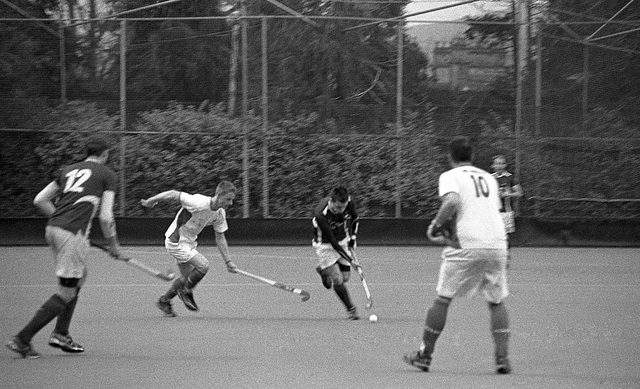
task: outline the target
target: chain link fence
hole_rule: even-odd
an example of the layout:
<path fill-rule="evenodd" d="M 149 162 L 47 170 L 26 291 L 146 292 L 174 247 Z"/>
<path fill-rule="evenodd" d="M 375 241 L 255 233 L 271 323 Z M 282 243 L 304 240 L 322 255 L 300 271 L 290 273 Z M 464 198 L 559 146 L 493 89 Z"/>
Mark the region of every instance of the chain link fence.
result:
<path fill-rule="evenodd" d="M 4 217 L 37 216 L 31 200 L 61 165 L 83 157 L 78 153 L 79 141 L 88 133 L 106 133 L 115 145 L 109 164 L 119 173 L 118 216 L 173 215 L 174 209 L 141 210 L 138 200 L 168 188 L 212 194 L 218 181 L 226 178 L 238 184 L 239 194 L 231 217 L 280 218 L 309 216 L 318 199 L 339 183 L 352 189 L 364 217 L 429 217 L 438 209 L 437 176 L 448 168 L 445 145 L 454 135 L 469 135 L 477 144 L 476 165 L 489 171 L 493 154 L 506 154 L 510 170 L 518 176 L 526 193 L 517 210 L 521 216 L 577 219 L 592 218 L 631 219 L 640 217 L 640 144 L 638 115 L 611 104 L 615 96 L 596 79 L 606 73 L 594 59 L 609 55 L 617 61 L 635 61 L 631 55 L 596 46 L 584 48 L 557 36 L 558 24 L 537 24 L 520 61 L 517 44 L 492 44 L 462 39 L 459 33 L 431 46 L 419 45 L 409 32 L 411 25 L 397 19 L 250 16 L 230 19 L 224 17 L 86 20 L 68 21 L 0 19 L 5 43 L 37 48 L 47 60 L 8 68 L 1 80 L 9 89 L 0 100 L 5 108 L 0 115 L 2 179 L 0 213 Z M 576 68 L 559 70 L 557 58 L 563 54 L 581 57 L 566 64 Z M 518 24 L 509 24 L 516 34 Z"/>

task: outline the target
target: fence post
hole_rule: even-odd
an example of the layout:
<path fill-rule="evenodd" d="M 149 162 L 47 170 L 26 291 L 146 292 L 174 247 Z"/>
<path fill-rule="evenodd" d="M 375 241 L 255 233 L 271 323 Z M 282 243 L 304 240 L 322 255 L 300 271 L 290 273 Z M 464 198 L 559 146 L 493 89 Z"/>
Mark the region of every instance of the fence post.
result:
<path fill-rule="evenodd" d="M 59 45 L 60 62 L 60 94 L 61 104 L 64 109 L 67 105 L 67 84 L 66 53 L 66 45 L 64 23 L 62 17 L 60 17 L 59 24 L 59 37 L 60 41 Z"/>
<path fill-rule="evenodd" d="M 120 198 L 119 213 L 121 217 L 125 216 L 126 193 L 125 192 L 125 171 L 126 165 L 125 161 L 126 151 L 125 135 L 126 127 L 126 20 L 121 20 L 120 24 L 121 28 L 120 41 L 120 158 L 119 181 L 119 196 Z"/>
<path fill-rule="evenodd" d="M 248 218 L 250 209 L 249 182 L 249 160 L 248 129 L 248 80 L 248 60 L 247 56 L 248 49 L 247 22 L 247 11 L 245 1 L 241 0 L 241 12 L 242 16 L 241 23 L 242 64 L 242 117 L 243 139 L 243 153 L 242 158 L 243 180 L 243 218 Z"/>
<path fill-rule="evenodd" d="M 268 118 L 268 60 L 267 19 L 263 17 L 261 20 L 261 35 L 262 57 L 262 119 L 263 139 L 262 150 L 263 156 L 262 175 L 263 179 L 262 186 L 263 218 L 269 218 L 269 176 L 268 172 L 269 160 Z"/>
<path fill-rule="evenodd" d="M 238 34 L 240 27 L 235 19 L 231 19 L 232 27 L 231 25 L 232 31 L 231 40 L 232 48 L 230 58 L 230 65 L 229 88 L 229 94 L 228 113 L 230 117 L 234 117 L 236 113 L 237 76 L 238 48 Z"/>
<path fill-rule="evenodd" d="M 588 108 L 589 76 L 589 46 L 586 40 L 583 45 L 583 63 L 582 96 L 582 102 L 581 129 L 584 131 L 586 128 L 586 124 L 588 112 Z"/>
<path fill-rule="evenodd" d="M 542 30 L 543 24 L 539 19 L 536 23 L 536 54 L 535 89 L 535 137 L 533 137 L 533 141 L 530 145 L 530 149 L 535 146 L 536 153 L 540 155 L 541 149 L 540 145 L 542 112 L 542 68 L 543 62 L 542 57 L 543 53 L 542 46 Z M 540 208 L 539 201 L 536 200 L 534 207 L 534 213 L 535 217 L 540 217 Z M 542 193 L 540 181 L 537 182 L 535 192 L 539 197 Z"/>
<path fill-rule="evenodd" d="M 402 212 L 402 184 L 402 178 L 401 174 L 402 166 L 402 141 L 401 136 L 402 132 L 403 88 L 403 45 L 404 21 L 400 20 L 397 27 L 397 71 L 396 94 L 396 137 L 397 141 L 396 148 L 396 173 L 395 204 L 395 218 L 401 218 Z"/>
<path fill-rule="evenodd" d="M 529 46 L 528 35 L 528 29 L 529 21 L 527 0 L 516 0 L 516 25 L 517 37 L 516 70 L 516 98 L 515 137 L 515 176 L 520 181 L 521 169 L 521 154 L 523 103 L 523 83 L 528 61 Z M 516 215 L 518 210 L 516 208 Z"/>

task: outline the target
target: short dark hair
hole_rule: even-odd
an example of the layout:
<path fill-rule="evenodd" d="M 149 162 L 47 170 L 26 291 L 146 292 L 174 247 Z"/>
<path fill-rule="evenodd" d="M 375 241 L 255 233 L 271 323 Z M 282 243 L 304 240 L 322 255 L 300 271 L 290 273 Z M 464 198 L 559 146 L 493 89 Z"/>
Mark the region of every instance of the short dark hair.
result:
<path fill-rule="evenodd" d="M 331 200 L 335 202 L 343 203 L 348 202 L 349 198 L 349 194 L 347 188 L 343 186 L 339 186 L 339 187 L 334 188 L 331 193 Z"/>
<path fill-rule="evenodd" d="M 502 159 L 506 162 L 505 163 L 507 162 L 506 156 L 502 154 L 497 154 L 492 157 L 492 161 L 495 161 L 497 159 Z"/>
<path fill-rule="evenodd" d="M 85 149 L 87 156 L 100 156 L 104 151 L 109 150 L 110 146 L 108 142 L 104 137 L 97 135 L 89 136 L 85 142 Z"/>
<path fill-rule="evenodd" d="M 470 139 L 464 136 L 460 136 L 454 138 L 449 145 L 449 150 L 452 161 L 457 163 L 462 162 L 471 162 L 473 157 L 473 150 Z"/>
<path fill-rule="evenodd" d="M 237 193 L 237 188 L 232 182 L 224 180 L 217 185 L 216 192 L 215 194 L 218 195 L 223 196 L 229 193 Z"/>

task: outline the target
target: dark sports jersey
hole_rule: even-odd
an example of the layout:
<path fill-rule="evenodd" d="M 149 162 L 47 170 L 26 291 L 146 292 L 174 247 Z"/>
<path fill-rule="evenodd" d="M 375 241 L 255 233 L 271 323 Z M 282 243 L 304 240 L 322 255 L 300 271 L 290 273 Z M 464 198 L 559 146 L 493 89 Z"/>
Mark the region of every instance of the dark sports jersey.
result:
<path fill-rule="evenodd" d="M 498 182 L 500 193 L 508 189 L 511 190 L 512 186 L 518 185 L 518 181 L 514 175 L 506 171 L 500 174 L 496 173 L 492 174 Z M 512 199 L 507 197 L 501 197 L 501 207 L 500 212 L 505 212 L 513 210 Z"/>
<path fill-rule="evenodd" d="M 64 167 L 55 181 L 60 189 L 60 193 L 55 203 L 56 210 L 49 220 L 48 225 L 62 228 L 74 233 L 82 230 L 88 235 L 92 220 L 97 212 L 104 191 L 116 191 L 117 185 L 117 176 L 110 168 L 98 163 L 89 161 L 84 161 Z"/>
<path fill-rule="evenodd" d="M 358 216 L 354 202 L 350 197 L 344 212 L 335 215 L 330 209 L 328 205 L 330 197 L 326 197 L 321 200 L 314 210 L 313 227 L 314 225 L 314 241 L 320 243 L 330 243 L 337 251 L 339 247 L 338 242 L 344 239 L 349 235 L 357 234 L 358 222 Z"/>

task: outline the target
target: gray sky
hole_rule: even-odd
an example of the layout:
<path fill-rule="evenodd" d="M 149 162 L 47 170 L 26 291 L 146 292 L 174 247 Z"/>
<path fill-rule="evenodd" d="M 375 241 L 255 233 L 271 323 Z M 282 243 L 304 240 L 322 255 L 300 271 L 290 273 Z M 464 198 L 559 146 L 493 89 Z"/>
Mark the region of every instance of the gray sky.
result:
<path fill-rule="evenodd" d="M 497 1 L 479 1 L 475 3 L 460 6 L 417 16 L 408 19 L 411 21 L 438 21 L 457 20 L 469 15 L 476 15 L 483 14 L 489 11 L 503 9 L 509 5 L 511 1 Z M 463 1 L 423 0 L 415 0 L 405 7 L 406 14 L 424 11 L 435 8 L 457 3 Z"/>

